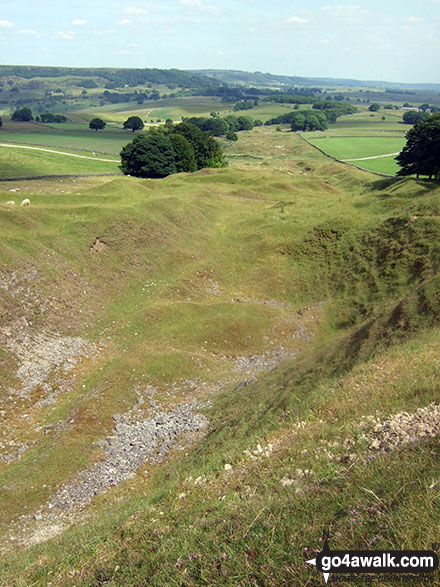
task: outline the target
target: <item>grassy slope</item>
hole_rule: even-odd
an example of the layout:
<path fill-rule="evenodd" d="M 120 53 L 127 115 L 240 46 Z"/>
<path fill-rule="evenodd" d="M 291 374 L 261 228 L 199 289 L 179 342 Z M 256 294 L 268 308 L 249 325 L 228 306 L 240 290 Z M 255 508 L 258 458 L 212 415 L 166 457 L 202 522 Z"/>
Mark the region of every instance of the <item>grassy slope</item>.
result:
<path fill-rule="evenodd" d="M 68 531 L 64 536 L 2 560 L 0 574 L 6 584 L 60 584 L 161 585 L 240 584 L 244 585 L 315 584 L 318 575 L 304 566 L 305 548 L 316 549 L 323 527 L 333 526 L 333 547 L 426 548 L 438 537 L 438 490 L 430 487 L 437 474 L 437 441 L 371 460 L 361 442 L 355 462 L 345 462 L 343 439 L 359 436 L 358 420 L 377 411 L 382 415 L 423 406 L 436 399 L 438 330 L 432 327 L 438 321 L 438 188 L 426 182 L 382 180 L 331 162 L 291 134 L 264 128 L 241 134 L 228 169 L 172 177 L 161 181 L 139 181 L 131 178 L 75 184 L 76 196 L 59 195 L 59 184 L 47 181 L 42 194 L 33 194 L 30 210 L 4 210 L 0 246 L 4 265 L 16 268 L 36 263 L 46 278 L 41 287 L 68 287 L 68 273 L 75 269 L 88 283 L 87 291 L 72 284 L 67 294 L 89 310 L 81 321 L 70 302 L 51 312 L 41 323 L 96 339 L 109 336 L 110 348 L 50 413 L 35 413 L 33 423 L 50 423 L 74 414 L 78 422 L 60 438 L 40 438 L 22 461 L 3 468 L 1 482 L 15 489 L 4 498 L 3 527 L 26 507 L 29 512 L 50 495 L 53 486 L 98 456 L 89 446 L 112 428 L 111 415 L 133 404 L 135 383 L 153 383 L 165 392 L 175 378 L 202 376 L 214 381 L 224 369 L 215 353 L 248 354 L 270 348 L 268 337 L 280 341 L 285 310 L 253 305 L 230 305 L 231 297 L 288 300 L 297 308 L 327 299 L 324 314 L 313 327 L 317 338 L 300 354 L 253 384 L 234 392 L 228 388 L 213 398 L 211 433 L 203 442 L 96 500 L 96 518 L 91 524 Z M 241 452 L 258 444 L 274 443 L 272 456 L 251 460 Z M 297 468 L 313 469 L 312 479 L 283 488 L 281 478 L 294 476 Z M 87 248 L 99 234 L 109 247 L 97 258 Z M 220 297 L 207 291 L 209 280 L 218 282 Z M 47 253 L 56 251 L 57 275 Z M 232 472 L 224 472 L 224 463 L 233 463 Z M 202 484 L 184 481 L 202 476 Z M 90 393 L 98 388 L 105 396 Z"/>

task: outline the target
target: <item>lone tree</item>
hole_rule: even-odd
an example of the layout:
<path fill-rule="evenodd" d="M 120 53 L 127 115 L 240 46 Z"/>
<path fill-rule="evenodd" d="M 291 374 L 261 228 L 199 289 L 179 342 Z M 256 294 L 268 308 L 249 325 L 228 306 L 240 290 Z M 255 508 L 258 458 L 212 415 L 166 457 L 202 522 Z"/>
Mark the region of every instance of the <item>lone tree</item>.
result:
<path fill-rule="evenodd" d="M 417 178 L 421 175 L 427 175 L 430 179 L 434 178 L 439 180 L 440 172 L 440 113 L 437 113 L 422 121 L 416 124 L 413 128 L 409 130 L 406 136 L 406 144 L 396 159 L 401 169 L 397 175 L 402 175 L 404 176 L 416 174 Z"/>
<path fill-rule="evenodd" d="M 140 130 L 144 128 L 144 124 L 141 118 L 137 116 L 130 116 L 123 124 L 123 128 L 132 130 L 134 133 L 136 130 Z"/>
<path fill-rule="evenodd" d="M 11 119 L 11 120 L 16 121 L 29 121 L 33 120 L 32 112 L 30 108 L 24 107 L 25 108 L 18 109 L 12 114 Z"/>
<path fill-rule="evenodd" d="M 98 118 L 93 118 L 89 123 L 89 128 L 94 130 L 97 131 L 105 128 L 106 124 L 102 119 Z"/>
<path fill-rule="evenodd" d="M 374 112 L 378 111 L 380 108 L 380 104 L 378 103 L 372 103 L 369 107 L 369 111 Z"/>

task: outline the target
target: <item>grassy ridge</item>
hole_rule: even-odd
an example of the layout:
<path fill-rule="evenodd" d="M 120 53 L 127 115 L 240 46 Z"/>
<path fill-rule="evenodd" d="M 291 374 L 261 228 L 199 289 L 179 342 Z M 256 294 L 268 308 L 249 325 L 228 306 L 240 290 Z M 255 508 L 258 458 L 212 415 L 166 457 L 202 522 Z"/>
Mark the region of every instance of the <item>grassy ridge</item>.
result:
<path fill-rule="evenodd" d="M 303 563 L 319 548 L 322 529 L 332 526 L 332 548 L 427 548 L 438 538 L 438 490 L 436 486 L 438 441 L 407 447 L 399 453 L 372 456 L 362 439 L 361 417 L 414 410 L 435 400 L 439 381 L 435 363 L 438 346 L 440 234 L 437 184 L 412 180 L 382 180 L 328 160 L 293 134 L 264 128 L 241 134 L 237 145 L 229 148 L 231 167 L 153 181 L 125 178 L 77 186 L 78 194 L 53 198 L 57 184 L 46 182 L 44 193 L 33 195 L 30 210 L 8 210 L 1 218 L 0 249 L 4 265 L 15 268 L 38 262 L 46 280 L 40 287 L 57 287 L 88 310 L 82 318 L 68 302 L 35 322 L 97 339 L 106 336 L 110 346 L 98 363 L 79 375 L 78 385 L 59 401 L 54 412 L 36 414 L 33 423 L 52 423 L 75 414 L 76 424 L 57 439 L 32 437 L 37 443 L 26 459 L 3 468 L 0 482 L 15 489 L 5 495 L 2 528 L 27 505 L 30 512 L 50 494 L 56 484 L 99 456 L 91 444 L 112 429 L 111 415 L 126 410 L 135 400 L 135 385 L 157 384 L 167 402 L 172 380 L 201 376 L 208 382 L 225 374 L 225 364 L 218 354 L 239 355 L 267 351 L 295 333 L 296 310 L 307 305 L 308 328 L 316 337 L 310 344 L 291 338 L 292 350 L 302 352 L 252 384 L 237 390 L 231 385 L 212 398 L 210 434 L 203 441 L 118 487 L 95 501 L 93 522 L 71 529 L 59 538 L 4 558 L 0 563 L 0 576 L 6 584 L 115 585 L 246 585 L 315 584 L 320 576 Z M 291 309 L 254 304 L 230 304 L 236 298 L 290 302 Z M 91 254 L 89 248 L 98 235 L 107 243 L 101 254 Z M 88 282 L 87 288 L 68 283 L 72 269 Z M 56 263 L 47 260 L 47 250 L 56 252 Z M 258 451 L 254 460 L 242 451 Z M 297 474 L 297 470 L 312 470 L 310 476 Z M 353 439 L 353 450 L 344 440 Z M 326 301 L 323 309 L 313 303 Z"/>

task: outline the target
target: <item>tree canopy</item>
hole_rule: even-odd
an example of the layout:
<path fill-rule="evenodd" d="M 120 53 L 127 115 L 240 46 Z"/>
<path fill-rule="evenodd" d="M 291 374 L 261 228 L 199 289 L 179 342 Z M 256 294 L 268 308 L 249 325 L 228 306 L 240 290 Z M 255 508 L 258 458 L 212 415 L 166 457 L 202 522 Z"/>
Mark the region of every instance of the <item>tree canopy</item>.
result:
<path fill-rule="evenodd" d="M 416 124 L 413 128 L 409 130 L 406 136 L 406 144 L 396 159 L 401 169 L 397 174 L 405 176 L 414 174 L 418 177 L 421 175 L 427 175 L 430 179 L 433 177 L 438 179 L 440 175 L 440 113 L 437 113 L 422 121 Z"/>
<path fill-rule="evenodd" d="M 106 124 L 102 119 L 98 118 L 93 118 L 89 123 L 89 128 L 94 130 L 97 131 L 105 128 Z"/>
<path fill-rule="evenodd" d="M 124 147 L 121 152 L 121 168 L 124 173 L 139 177 L 160 178 L 177 172 L 192 172 L 205 167 L 221 167 L 226 164 L 221 146 L 211 136 L 194 125 L 185 122 L 175 126 L 171 124 L 158 128 L 152 129 L 146 133 L 136 136 L 133 141 Z"/>
<path fill-rule="evenodd" d="M 121 157 L 122 163 L 121 167 L 123 172 L 137 177 L 154 178 L 161 178 L 176 172 L 176 156 L 173 145 L 169 137 L 161 133 L 149 133 L 139 135 L 133 139 L 133 141 L 124 147 L 121 152 Z"/>
<path fill-rule="evenodd" d="M 427 119 L 429 116 L 429 114 L 423 111 L 424 112 L 412 110 L 404 113 L 402 118 L 404 123 L 411 124 L 415 124 L 422 121 Z"/>
<path fill-rule="evenodd" d="M 32 112 L 30 108 L 24 107 L 25 108 L 18 109 L 12 114 L 11 119 L 11 120 L 16 121 L 29 121 L 33 120 L 33 117 Z"/>
<path fill-rule="evenodd" d="M 142 120 L 139 116 L 130 116 L 123 124 L 123 128 L 132 130 L 134 132 L 137 130 L 141 130 L 144 128 L 144 124 Z"/>

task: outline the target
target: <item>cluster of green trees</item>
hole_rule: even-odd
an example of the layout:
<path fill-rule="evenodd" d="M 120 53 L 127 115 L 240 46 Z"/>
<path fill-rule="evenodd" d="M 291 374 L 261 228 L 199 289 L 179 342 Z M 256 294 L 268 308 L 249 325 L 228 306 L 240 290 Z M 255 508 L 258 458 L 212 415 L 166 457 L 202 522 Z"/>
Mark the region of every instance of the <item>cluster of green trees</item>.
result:
<path fill-rule="evenodd" d="M 31 109 L 27 107 L 22 107 L 24 108 L 17 109 L 13 114 L 12 113 L 11 120 L 16 121 L 29 121 L 33 120 L 33 117 Z"/>
<path fill-rule="evenodd" d="M 416 176 L 425 175 L 431 178 L 440 179 L 440 112 L 430 116 L 425 120 L 417 123 L 406 135 L 406 144 L 396 159 L 401 169 L 398 173 L 398 175 L 406 176 L 415 174 Z"/>
<path fill-rule="evenodd" d="M 259 101 L 260 100 L 257 99 L 253 100 L 243 100 L 239 102 L 236 103 L 233 108 L 235 112 L 244 110 L 248 110 L 258 106 L 259 105 Z"/>
<path fill-rule="evenodd" d="M 335 123 L 338 117 L 345 115 L 350 115 L 355 113 L 358 111 L 357 108 L 348 103 L 342 103 L 337 101 L 329 100 L 319 100 L 313 104 L 312 108 L 324 111 L 328 122 L 331 123 Z"/>
<path fill-rule="evenodd" d="M 315 95 L 305 95 L 286 93 L 276 93 L 268 96 L 264 98 L 264 101 L 271 102 L 283 103 L 296 104 L 312 104 L 317 101 Z"/>
<path fill-rule="evenodd" d="M 262 126 L 263 122 L 260 120 L 254 120 L 252 117 L 244 115 L 241 116 L 229 115 L 225 117 L 200 117 L 184 118 L 183 121 L 195 125 L 201 130 L 218 137 L 223 136 L 227 136 L 229 132 L 236 132 L 246 130 L 252 130 L 254 126 Z"/>
<path fill-rule="evenodd" d="M 50 113 L 51 112 L 46 112 L 48 113 L 43 113 L 38 116 L 34 119 L 38 122 L 47 123 L 64 123 L 68 121 L 68 118 L 63 115 Z"/>
<path fill-rule="evenodd" d="M 404 113 L 402 118 L 404 123 L 409 124 L 416 124 L 425 120 L 429 117 L 429 113 L 422 111 L 418 111 L 414 110 L 412 111 L 408 111 Z"/>
<path fill-rule="evenodd" d="M 205 167 L 222 167 L 227 164 L 221 147 L 214 138 L 194 125 L 187 122 L 183 122 L 177 125 L 167 124 L 136 136 L 133 141 L 124 147 L 121 152 L 121 169 L 125 175 L 147 178 L 161 178 L 179 172 L 192 172 Z"/>
<path fill-rule="evenodd" d="M 338 117 L 348 114 L 354 114 L 358 110 L 353 106 L 346 103 L 324 100 L 315 101 L 311 110 L 300 110 L 292 111 L 266 121 L 265 125 L 271 125 L 290 124 L 292 129 L 305 131 L 314 130 L 326 130 L 329 123 L 335 123 Z"/>

